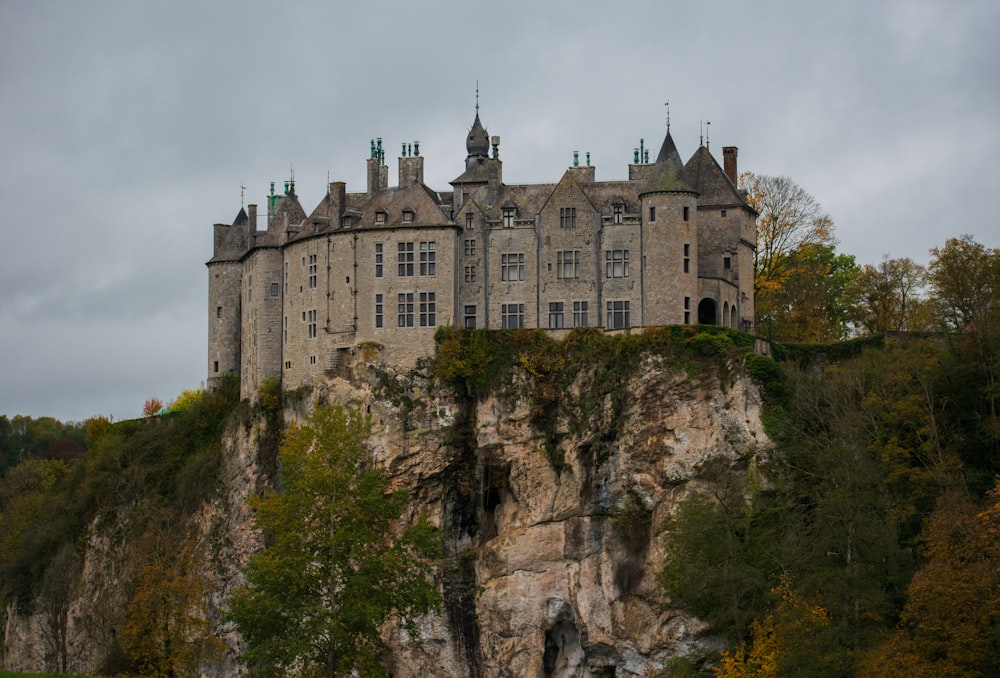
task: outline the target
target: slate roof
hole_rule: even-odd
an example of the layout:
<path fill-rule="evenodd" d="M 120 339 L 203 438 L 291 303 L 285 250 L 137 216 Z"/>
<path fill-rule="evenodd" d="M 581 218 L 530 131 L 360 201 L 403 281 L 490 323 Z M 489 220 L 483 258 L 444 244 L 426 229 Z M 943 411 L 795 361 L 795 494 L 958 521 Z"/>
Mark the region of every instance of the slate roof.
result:
<path fill-rule="evenodd" d="M 688 181 L 683 164 L 669 131 L 668 131 L 665 138 L 646 186 L 640 191 L 640 195 L 661 192 L 677 192 L 698 193 L 693 185 Z"/>
<path fill-rule="evenodd" d="M 686 175 L 700 195 L 700 204 L 716 206 L 745 206 L 746 202 L 741 193 L 705 146 L 700 146 L 684 167 Z"/>

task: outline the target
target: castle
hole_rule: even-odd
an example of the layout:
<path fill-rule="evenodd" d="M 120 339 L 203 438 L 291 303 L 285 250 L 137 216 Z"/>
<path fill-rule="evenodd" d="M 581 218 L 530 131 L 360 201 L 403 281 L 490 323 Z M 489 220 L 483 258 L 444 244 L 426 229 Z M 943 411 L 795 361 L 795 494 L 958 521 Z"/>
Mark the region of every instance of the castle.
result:
<path fill-rule="evenodd" d="M 366 192 L 348 193 L 344 182 L 332 182 L 324 199 L 307 215 L 300 204 L 293 181 L 286 182 L 283 194 L 268 195 L 266 230 L 258 230 L 257 205 L 242 208 L 232 224 L 214 224 L 214 254 L 209 262 L 208 384 L 228 373 L 240 374 L 242 396 L 252 396 L 265 379 L 278 379 L 286 390 L 311 383 L 317 376 L 332 372 L 362 345 L 377 347 L 386 362 L 406 367 L 433 353 L 435 328 L 446 325 L 474 328 L 544 328 L 560 334 L 576 327 L 599 327 L 609 331 L 663 324 L 720 324 L 748 330 L 754 319 L 753 283 L 756 215 L 737 186 L 737 148 L 723 147 L 723 169 L 703 143 L 684 164 L 668 130 L 655 162 L 650 163 L 644 145 L 634 150 L 626 181 L 595 181 L 595 167 L 575 161 L 555 184 L 504 184 L 497 136 L 490 137 L 479 119 L 478 104 L 474 122 L 466 138 L 465 167 L 445 192 L 424 185 L 424 162 L 418 143 L 404 144 L 398 162 L 398 186 L 390 187 L 382 140 L 371 141 Z"/>

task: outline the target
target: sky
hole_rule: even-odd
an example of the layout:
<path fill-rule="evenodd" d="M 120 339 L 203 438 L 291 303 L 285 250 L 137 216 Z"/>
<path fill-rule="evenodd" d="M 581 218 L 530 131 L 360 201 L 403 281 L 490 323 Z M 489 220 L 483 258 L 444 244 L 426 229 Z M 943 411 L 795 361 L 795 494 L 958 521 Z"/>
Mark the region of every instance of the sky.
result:
<path fill-rule="evenodd" d="M 207 373 L 207 261 L 212 255 L 212 223 L 231 223 L 243 203 L 264 205 L 271 180 L 279 189 L 292 174 L 307 213 L 322 199 L 328 181 L 346 181 L 348 191 L 363 191 L 370 139 L 382 136 L 393 184 L 401 142 L 419 141 L 428 186 L 442 191 L 464 169 L 465 137 L 475 115 L 477 82 L 480 117 L 491 135 L 498 135 L 508 183 L 555 182 L 572 162 L 572 151 L 589 152 L 599 180 L 623 179 L 640 138 L 654 157 L 664 137 L 668 101 L 671 133 L 684 159 L 695 153 L 702 130 L 721 165 L 721 146 L 739 147 L 739 169 L 789 177 L 813 196 L 834 220 L 839 252 L 855 255 L 859 265 L 902 256 L 927 264 L 930 249 L 964 233 L 991 247 L 1000 246 L 1000 226 L 995 205 L 1000 138 L 1000 4 L 996 0 L 680 1 L 672 0 L 385 1 L 5 0 L 0 5 L 0 414 L 82 421 L 97 414 L 118 420 L 138 416 L 148 397 L 169 402 L 184 390 L 201 388 Z"/>

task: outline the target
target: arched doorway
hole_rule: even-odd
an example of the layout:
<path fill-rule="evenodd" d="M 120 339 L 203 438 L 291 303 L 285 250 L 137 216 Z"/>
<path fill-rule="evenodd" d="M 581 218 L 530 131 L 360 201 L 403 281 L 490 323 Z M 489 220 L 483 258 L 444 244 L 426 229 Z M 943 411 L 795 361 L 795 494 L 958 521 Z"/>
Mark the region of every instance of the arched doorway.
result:
<path fill-rule="evenodd" d="M 698 304 L 698 324 L 713 325 L 717 324 L 716 309 L 717 309 L 715 301 L 709 298 L 705 298 Z"/>

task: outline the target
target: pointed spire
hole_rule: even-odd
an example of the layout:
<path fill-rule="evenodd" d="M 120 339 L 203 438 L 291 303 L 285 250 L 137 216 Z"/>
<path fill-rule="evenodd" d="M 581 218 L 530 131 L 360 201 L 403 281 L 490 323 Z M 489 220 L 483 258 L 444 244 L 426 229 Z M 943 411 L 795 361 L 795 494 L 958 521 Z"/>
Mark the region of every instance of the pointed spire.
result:
<path fill-rule="evenodd" d="M 687 179 L 684 169 L 684 165 L 677 150 L 671 135 L 668 130 L 658 155 L 653 169 L 648 181 L 641 194 L 660 192 L 684 192 L 697 193 L 695 189 Z"/>

